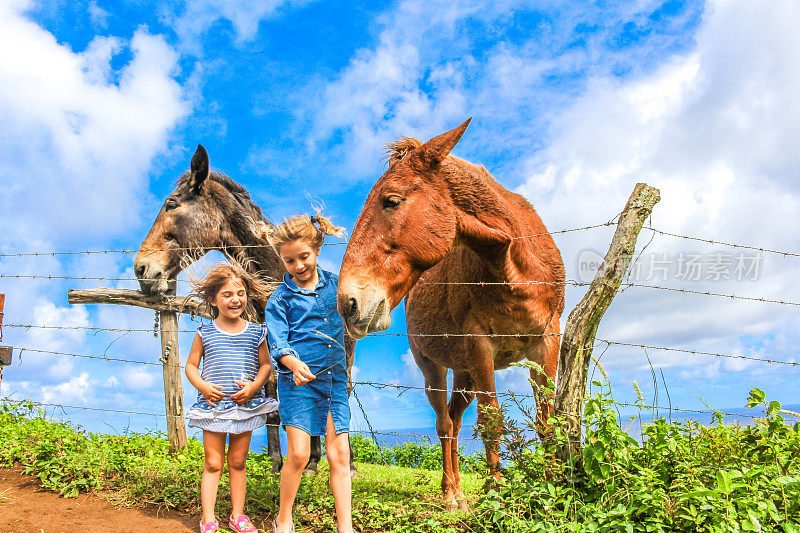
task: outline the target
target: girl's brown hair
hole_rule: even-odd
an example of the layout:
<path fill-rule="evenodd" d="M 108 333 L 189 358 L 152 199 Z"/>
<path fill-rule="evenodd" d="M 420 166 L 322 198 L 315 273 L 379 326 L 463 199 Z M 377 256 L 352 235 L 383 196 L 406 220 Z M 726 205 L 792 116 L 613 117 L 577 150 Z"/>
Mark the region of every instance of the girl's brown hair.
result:
<path fill-rule="evenodd" d="M 310 218 L 307 214 L 296 215 L 291 217 L 278 226 L 262 235 L 278 254 L 280 246 L 301 239 L 308 243 L 313 248 L 319 249 L 323 243 L 325 235 L 344 236 L 344 228 L 336 226 L 326 217 L 322 216 L 320 209 L 315 208 L 316 214 Z"/>
<path fill-rule="evenodd" d="M 211 302 L 230 279 L 234 279 L 241 283 L 247 293 L 247 303 L 242 317 L 250 321 L 255 321 L 258 316 L 255 306 L 255 302 L 266 303 L 269 297 L 269 290 L 266 284 L 255 275 L 250 274 L 238 265 L 230 263 L 220 263 L 209 268 L 201 280 L 191 279 L 193 287 L 191 294 L 202 299 L 207 306 L 211 315 L 215 318 L 219 315 L 219 311 Z"/>

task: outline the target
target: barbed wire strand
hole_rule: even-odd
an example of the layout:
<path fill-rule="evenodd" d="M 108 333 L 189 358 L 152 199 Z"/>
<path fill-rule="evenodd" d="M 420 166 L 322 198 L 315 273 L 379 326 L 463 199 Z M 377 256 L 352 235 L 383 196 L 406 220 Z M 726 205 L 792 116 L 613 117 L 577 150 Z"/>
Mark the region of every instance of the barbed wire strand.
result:
<path fill-rule="evenodd" d="M 620 293 L 630 288 L 635 287 L 690 294 L 718 297 L 735 300 L 742 300 L 793 306 L 800 306 L 800 302 L 790 301 L 760 297 L 743 296 L 734 294 L 704 291 L 639 283 L 622 283 L 618 289 Z M 421 282 L 421 284 L 436 285 L 467 285 L 482 286 L 505 285 L 549 285 L 590 286 L 592 282 L 580 282 L 572 279 L 561 281 L 544 281 L 532 280 L 516 282 L 509 282 L 505 281 L 497 282 Z M 94 277 L 39 275 L 0 274 L 0 278 L 35 279 L 82 280 L 140 281 L 136 278 Z M 185 283 L 191 283 L 190 280 L 169 280 Z"/>
<path fill-rule="evenodd" d="M 777 250 L 754 246 L 720 241 L 693 236 L 689 236 L 660 230 L 650 227 L 645 228 L 662 235 L 696 241 L 703 242 L 714 245 L 722 245 L 736 248 L 740 248 L 786 256 L 800 257 L 800 253 Z"/>
<path fill-rule="evenodd" d="M 187 415 L 172 415 L 165 413 L 156 413 L 139 411 L 101 408 L 97 407 L 81 406 L 44 402 L 39 402 L 27 399 L 21 400 L 8 397 L 2 397 L 0 402 L 21 404 L 25 403 L 45 407 L 57 407 L 63 409 L 67 408 L 121 414 L 127 414 L 157 417 L 168 417 L 188 419 Z M 484 440 L 471 437 L 463 437 L 433 436 L 420 433 L 371 430 L 354 430 L 353 433 L 371 433 L 374 440 L 376 435 L 423 438 L 428 440 L 448 438 L 455 440 L 481 442 Z M 714 414 L 718 413 L 724 416 L 738 417 L 752 419 L 764 418 L 760 416 L 727 412 L 715 409 L 692 409 L 672 407 L 673 411 L 698 414 Z M 657 409 L 666 410 L 666 407 L 614 401 L 617 405 L 642 409 Z M 280 427 L 280 424 L 265 424 L 271 427 Z M 796 417 L 793 413 L 781 413 Z"/>
<path fill-rule="evenodd" d="M 21 279 L 39 279 L 62 280 L 78 280 L 101 281 L 125 281 L 140 282 L 139 278 L 106 277 L 94 276 L 79 276 L 57 275 L 38 275 L 16 274 L 0 274 L 0 278 Z M 167 280 L 171 282 L 191 283 L 191 280 L 175 279 Z M 158 281 L 162 278 L 142 278 L 141 281 Z"/>
<path fill-rule="evenodd" d="M 0 258 L 5 257 L 51 256 L 62 255 L 103 254 L 108 254 L 117 253 L 128 254 L 139 253 L 140 249 L 111 249 L 107 250 L 90 250 L 68 251 L 44 252 L 16 252 L 0 253 Z M 567 233 L 591 229 L 608 226 L 616 224 L 616 221 L 574 228 L 570 228 L 523 236 L 513 238 L 512 240 L 542 236 Z M 216 250 L 224 253 L 226 249 L 211 248 L 207 250 L 201 247 L 170 247 L 166 248 L 155 248 L 148 250 L 148 252 L 169 251 L 209 251 Z M 265 243 L 263 244 L 231 246 L 232 249 L 262 248 L 270 248 L 269 244 Z M 350 241 L 341 241 L 343 242 L 323 243 L 323 245 L 330 246 L 335 246 L 346 245 Z"/>
<path fill-rule="evenodd" d="M 162 278 L 132 278 L 88 276 L 51 275 L 43 274 L 0 274 L 0 278 L 21 279 L 75 280 L 106 281 L 130 281 L 134 282 L 145 281 L 158 281 Z M 418 284 L 429 285 L 473 285 L 484 286 L 507 285 L 554 285 L 587 286 L 592 284 L 588 282 L 580 282 L 575 280 L 553 281 L 543 281 L 529 280 L 525 281 L 505 282 L 507 281 L 493 282 L 432 282 L 422 281 Z M 183 283 L 191 283 L 191 280 L 175 279 L 171 279 L 167 281 L 175 281 Z"/>
<path fill-rule="evenodd" d="M 666 347 L 617 341 L 597 338 L 596 341 L 610 345 L 615 345 L 666 351 L 671 351 L 696 355 L 701 355 L 728 358 L 749 360 L 774 364 L 781 364 L 791 366 L 800 366 L 800 362 L 786 361 L 764 358 L 743 355 L 727 354 L 689 349 L 685 349 L 670 347 Z"/>
<path fill-rule="evenodd" d="M 152 416 L 157 418 L 166 417 L 188 419 L 187 415 L 173 415 L 165 413 L 157 413 L 140 411 L 113 409 L 43 402 L 39 402 L 27 399 L 21 400 L 8 397 L 2 397 L 0 402 L 21 404 L 24 403 L 45 407 L 51 407 L 76 409 L 93 411 L 146 416 Z M 401 437 L 410 437 L 430 439 L 450 438 L 456 440 L 468 440 L 478 442 L 483 440 L 469 437 L 441 437 L 412 432 L 403 432 L 376 430 L 372 431 L 360 430 L 350 430 L 354 433 L 357 433 Z M 266 426 L 281 428 L 280 424 L 267 423 Z"/>
<path fill-rule="evenodd" d="M 144 361 L 113 357 L 87 354 L 82 354 L 51 350 L 44 350 L 25 347 L 18 347 L 19 351 L 23 351 L 56 355 L 61 355 L 73 357 L 86 358 L 98 360 L 103 360 L 111 362 L 120 362 L 138 364 L 150 365 L 162 367 L 163 366 L 177 366 L 183 369 L 183 365 L 177 365 L 171 364 L 165 365 L 159 362 Z"/>
<path fill-rule="evenodd" d="M 622 284 L 626 289 L 632 287 L 638 287 L 669 291 L 690 294 L 702 295 L 727 298 L 728 299 L 755 301 L 766 303 L 772 303 L 793 306 L 800 306 L 800 302 L 787 301 L 771 299 L 760 297 L 752 297 L 706 291 L 699 291 L 695 290 L 636 283 L 630 283 L 626 284 Z"/>
<path fill-rule="evenodd" d="M 652 227 L 646 227 L 650 230 L 661 235 L 717 245 L 746 249 L 790 257 L 800 257 L 800 253 L 796 252 L 772 249 L 746 244 L 734 243 L 675 233 L 657 229 Z M 65 255 L 98 254 L 113 254 L 117 253 L 128 254 L 138 253 L 140 249 L 110 249 L 108 250 L 88 250 L 44 252 L 12 252 L 0 253 L 0 258 L 9 257 L 50 256 Z M 607 222 L 575 228 L 571 228 L 515 237 L 511 240 L 516 240 L 541 236 L 562 234 L 610 226 L 617 224 L 616 219 Z M 149 250 L 150 252 L 167 251 L 196 251 L 201 250 L 206 251 L 217 250 L 224 253 L 226 249 L 204 249 L 196 247 L 169 247 L 167 248 L 156 248 Z M 268 248 L 267 243 L 254 245 L 243 245 L 232 247 L 236 249 L 255 248 Z M 348 244 L 348 240 L 342 242 L 322 243 L 327 246 L 339 246 Z"/>
<path fill-rule="evenodd" d="M 533 333 L 515 334 L 505 334 L 489 333 L 485 334 L 447 333 L 416 334 L 400 333 L 372 333 L 368 335 L 378 337 L 387 336 L 410 337 L 519 337 L 523 338 L 530 337 L 540 337 L 561 336 L 561 333 L 537 334 Z M 27 324 L 20 324 L 8 323 L 3 326 L 8 327 L 26 329 L 41 329 L 74 330 L 101 331 L 110 332 L 142 332 L 153 333 L 153 328 L 108 328 L 88 326 L 58 326 Z M 179 333 L 196 333 L 196 330 L 178 330 Z"/>

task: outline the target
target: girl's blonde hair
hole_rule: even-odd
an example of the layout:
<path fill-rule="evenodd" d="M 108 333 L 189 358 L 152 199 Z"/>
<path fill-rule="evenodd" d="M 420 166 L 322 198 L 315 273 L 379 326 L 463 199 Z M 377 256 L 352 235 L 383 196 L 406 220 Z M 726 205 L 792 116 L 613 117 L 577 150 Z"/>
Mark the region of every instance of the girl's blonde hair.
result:
<path fill-rule="evenodd" d="M 306 242 L 313 248 L 319 249 L 323 243 L 325 235 L 344 236 L 344 228 L 336 226 L 327 217 L 321 216 L 321 209 L 315 208 L 316 214 L 310 218 L 308 214 L 294 215 L 270 231 L 265 231 L 262 235 L 278 255 L 280 246 L 298 240 L 302 240 Z"/>
<path fill-rule="evenodd" d="M 221 263 L 214 266 L 209 267 L 204 277 L 200 280 L 190 279 L 193 289 L 190 296 L 196 296 L 203 300 L 207 307 L 210 314 L 215 318 L 219 315 L 219 310 L 211 303 L 221 289 L 229 280 L 234 279 L 240 282 L 245 289 L 247 296 L 247 302 L 243 315 L 246 320 L 255 321 L 258 315 L 255 305 L 256 302 L 267 302 L 270 292 L 266 284 L 255 275 L 250 274 L 240 266 L 232 263 Z"/>

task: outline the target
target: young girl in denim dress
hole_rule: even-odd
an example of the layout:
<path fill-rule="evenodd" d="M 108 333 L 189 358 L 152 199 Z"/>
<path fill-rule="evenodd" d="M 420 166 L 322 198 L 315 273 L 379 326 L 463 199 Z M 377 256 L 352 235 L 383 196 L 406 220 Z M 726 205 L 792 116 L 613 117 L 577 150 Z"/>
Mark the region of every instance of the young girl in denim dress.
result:
<path fill-rule="evenodd" d="M 265 322 L 268 332 L 270 357 L 278 375 L 279 414 L 288 438 L 288 450 L 281 474 L 280 510 L 273 524 L 273 531 L 281 533 L 293 532 L 292 509 L 303 471 L 310 457 L 310 436 L 325 436 L 326 448 L 339 533 L 352 532 L 351 501 L 351 482 L 349 466 L 349 423 L 350 415 L 347 391 L 348 380 L 344 347 L 344 323 L 337 310 L 338 275 L 317 267 L 317 260 L 325 235 L 342 236 L 343 231 L 317 212 L 317 216 L 299 215 L 290 218 L 267 235 L 267 239 L 283 261 L 287 271 L 282 284 L 275 289 L 265 309 Z"/>
<path fill-rule="evenodd" d="M 220 526 L 214 515 L 214 511 L 220 475 L 226 460 L 225 446 L 228 435 L 230 439 L 227 454 L 232 510 L 228 524 L 229 528 L 238 533 L 255 533 L 257 529 L 243 512 L 246 487 L 245 463 L 253 430 L 265 425 L 266 415 L 277 408 L 276 402 L 264 396 L 263 387 L 271 372 L 265 326 L 246 321 L 243 317 L 246 311 L 253 315 L 253 300 L 257 295 L 262 301 L 266 294 L 262 287 L 238 266 L 222 264 L 210 269 L 205 278 L 197 283 L 194 292 L 210 305 L 215 320 L 200 325 L 185 366 L 188 379 L 198 390 L 197 402 L 187 411 L 189 426 L 203 429 L 204 466 L 201 482 L 202 518 L 200 522 L 200 533 L 212 533 L 220 530 Z M 202 373 L 198 368 L 202 360 Z"/>

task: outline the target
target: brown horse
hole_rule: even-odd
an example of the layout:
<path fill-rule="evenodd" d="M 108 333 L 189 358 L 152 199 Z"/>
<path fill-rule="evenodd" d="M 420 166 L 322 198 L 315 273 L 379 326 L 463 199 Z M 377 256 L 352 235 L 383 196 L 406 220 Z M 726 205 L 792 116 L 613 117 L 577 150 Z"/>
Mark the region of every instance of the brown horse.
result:
<path fill-rule="evenodd" d="M 190 170 L 181 176 L 176 190 L 168 197 L 140 248 L 135 260 L 135 273 L 144 294 L 174 293 L 178 273 L 211 250 L 218 250 L 237 261 L 250 271 L 275 280 L 282 280 L 285 269 L 281 260 L 271 247 L 260 237 L 266 230 L 274 227 L 263 215 L 261 210 L 251 199 L 245 188 L 223 174 L 210 171 L 207 151 L 199 145 L 190 163 Z M 282 462 L 278 429 L 278 416 L 274 413 L 267 421 L 268 453 L 275 472 L 281 468 Z M 312 451 L 307 471 L 315 471 L 321 455 L 320 437 L 312 437 Z M 346 337 L 347 369 L 349 375 L 353 363 L 354 343 L 352 338 Z M 267 395 L 276 398 L 276 385 L 273 378 L 266 385 Z M 258 302 L 256 306 L 263 321 L 263 312 L 266 302 Z M 355 471 L 351 452 L 351 472 Z"/>
<path fill-rule="evenodd" d="M 389 145 L 389 168 L 371 190 L 351 237 L 341 270 L 337 305 L 351 335 L 357 338 L 390 327 L 389 311 L 406 295 L 407 326 L 412 353 L 424 376 L 427 396 L 436 414 L 436 425 L 443 452 L 442 490 L 448 507 L 468 508 L 460 484 L 456 444 L 464 412 L 476 394 L 480 406 L 497 406 L 494 371 L 526 358 L 541 365 L 546 375 L 531 370 L 531 378 L 541 387 L 556 376 L 559 342 L 559 319 L 564 307 L 564 269 L 560 253 L 535 210 L 523 197 L 505 190 L 485 169 L 449 155 L 469 124 L 469 119 L 464 124 L 425 143 L 406 138 Z M 538 419 L 542 431 L 552 408 L 549 399 L 537 397 Z M 496 470 L 498 459 L 496 442 L 484 434 L 488 463 Z M 453 394 L 447 404 L 447 369 L 454 369 L 453 389 L 474 392 Z M 486 428 L 486 410 L 479 407 L 478 428 Z"/>

